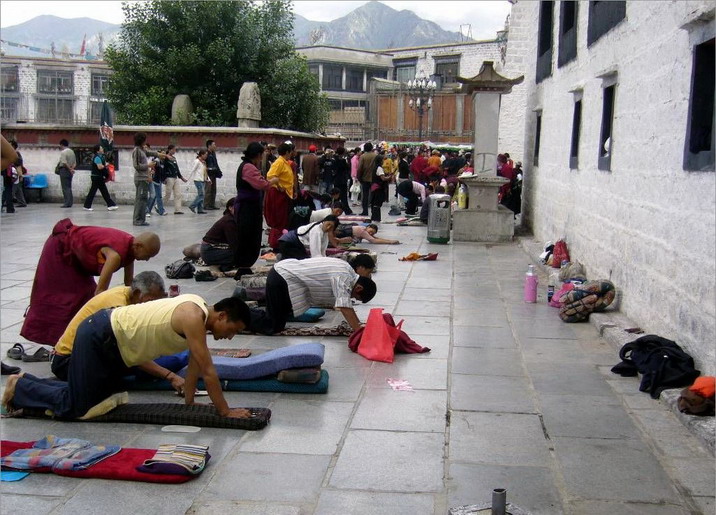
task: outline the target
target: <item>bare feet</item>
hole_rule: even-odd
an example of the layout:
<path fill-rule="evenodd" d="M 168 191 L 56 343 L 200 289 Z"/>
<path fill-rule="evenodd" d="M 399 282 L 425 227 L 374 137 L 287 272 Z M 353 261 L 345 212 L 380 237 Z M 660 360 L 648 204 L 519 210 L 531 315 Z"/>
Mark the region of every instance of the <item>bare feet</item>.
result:
<path fill-rule="evenodd" d="M 3 408 L 8 411 L 12 411 L 12 401 L 14 397 L 15 390 L 16 384 L 20 377 L 24 376 L 24 372 L 19 374 L 14 374 L 9 376 L 7 380 L 5 385 L 5 389 L 3 393 L 1 403 Z"/>

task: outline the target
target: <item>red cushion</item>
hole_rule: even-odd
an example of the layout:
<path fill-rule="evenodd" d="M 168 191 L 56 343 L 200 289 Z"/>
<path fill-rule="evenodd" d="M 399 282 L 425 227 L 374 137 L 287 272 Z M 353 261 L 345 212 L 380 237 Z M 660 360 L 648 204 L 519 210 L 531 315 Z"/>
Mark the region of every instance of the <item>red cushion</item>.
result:
<path fill-rule="evenodd" d="M 168 474 L 153 474 L 137 471 L 136 467 L 140 465 L 146 460 L 153 457 L 156 451 L 151 449 L 145 449 L 123 448 L 120 452 L 105 459 L 85 470 L 63 470 L 53 471 L 48 468 L 36 470 L 32 472 L 53 472 L 58 475 L 81 478 L 92 478 L 173 484 L 187 482 L 197 476 L 191 476 Z M 18 449 L 31 448 L 35 442 L 18 442 L 1 440 L 0 456 L 6 456 Z"/>

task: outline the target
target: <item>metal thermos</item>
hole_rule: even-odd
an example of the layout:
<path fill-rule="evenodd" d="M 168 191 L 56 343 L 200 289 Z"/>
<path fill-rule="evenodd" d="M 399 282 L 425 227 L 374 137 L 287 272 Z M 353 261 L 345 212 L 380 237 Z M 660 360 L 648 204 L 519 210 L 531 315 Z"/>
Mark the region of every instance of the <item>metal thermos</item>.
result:
<path fill-rule="evenodd" d="M 528 270 L 525 276 L 524 293 L 524 301 L 530 303 L 535 303 L 537 299 L 537 294 L 538 278 L 533 265 L 529 265 Z"/>

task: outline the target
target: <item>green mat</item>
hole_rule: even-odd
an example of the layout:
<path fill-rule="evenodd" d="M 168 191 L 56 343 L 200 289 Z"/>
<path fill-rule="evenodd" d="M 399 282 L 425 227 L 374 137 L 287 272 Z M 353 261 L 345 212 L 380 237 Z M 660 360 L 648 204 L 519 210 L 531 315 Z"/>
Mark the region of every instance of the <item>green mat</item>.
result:
<path fill-rule="evenodd" d="M 249 380 L 221 380 L 222 390 L 227 391 L 277 392 L 284 393 L 292 393 L 323 394 L 328 392 L 329 375 L 326 370 L 322 370 L 320 380 L 314 384 L 288 383 L 280 382 L 274 377 Z M 145 380 L 139 381 L 131 377 L 124 377 L 123 389 L 133 391 L 148 391 L 173 390 L 170 382 L 162 380 Z M 206 389 L 201 379 L 197 386 L 200 389 Z"/>

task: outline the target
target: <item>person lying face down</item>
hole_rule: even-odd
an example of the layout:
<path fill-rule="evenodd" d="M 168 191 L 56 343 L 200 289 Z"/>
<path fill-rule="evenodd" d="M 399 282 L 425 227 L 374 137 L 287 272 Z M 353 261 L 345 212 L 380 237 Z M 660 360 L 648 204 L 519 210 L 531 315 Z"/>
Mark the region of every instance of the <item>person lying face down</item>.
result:
<path fill-rule="evenodd" d="M 365 240 L 369 243 L 378 244 L 400 244 L 399 240 L 393 240 L 376 237 L 375 235 L 378 231 L 378 224 L 369 224 L 368 226 L 354 225 L 346 225 L 340 224 L 336 230 L 335 234 L 339 243 L 359 243 L 363 240 Z"/>
<path fill-rule="evenodd" d="M 250 325 L 251 315 L 248 306 L 238 298 L 227 298 L 209 307 L 201 297 L 189 294 L 140 304 L 102 310 L 84 320 L 78 328 L 74 344 L 67 383 L 35 377 L 29 374 L 9 375 L 2 401 L 4 408 L 39 408 L 49 410 L 61 418 L 78 418 L 113 394 L 122 391 L 122 378 L 127 368 L 137 366 L 163 356 L 189 350 L 190 356 L 185 382 L 185 404 L 193 404 L 198 378 L 202 377 L 211 400 L 220 416 L 245 418 L 250 415 L 246 409 L 230 409 L 224 397 L 206 342 L 207 330 L 217 339 L 230 339 Z"/>
<path fill-rule="evenodd" d="M 252 322 L 252 331 L 269 335 L 282 331 L 291 316 L 297 317 L 304 313 L 311 307 L 333 307 L 341 312 L 345 319 L 354 330 L 360 328 L 361 324 L 353 308 L 351 297 L 366 303 L 376 295 L 376 285 L 364 269 L 365 275 L 359 275 L 348 262 L 330 257 L 321 257 L 300 260 L 290 259 L 279 261 L 268 274 L 266 285 L 266 297 L 267 307 L 265 312 L 254 311 L 255 318 Z"/>

